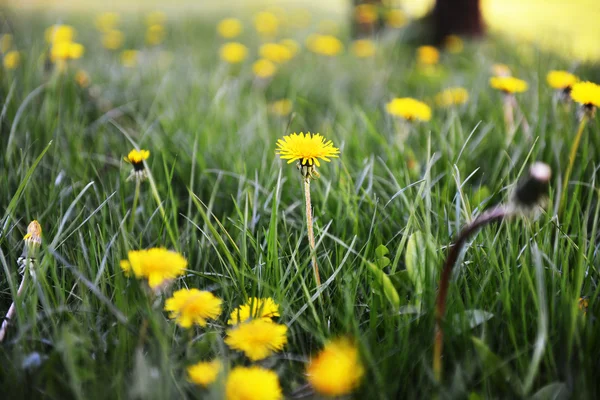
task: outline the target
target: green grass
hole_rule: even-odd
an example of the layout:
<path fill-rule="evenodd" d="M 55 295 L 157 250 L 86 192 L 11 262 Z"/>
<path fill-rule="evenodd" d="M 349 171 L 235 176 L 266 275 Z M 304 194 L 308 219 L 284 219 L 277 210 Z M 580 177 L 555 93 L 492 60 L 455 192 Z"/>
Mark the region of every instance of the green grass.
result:
<path fill-rule="evenodd" d="M 277 371 L 286 396 L 306 391 L 305 364 L 327 339 L 346 334 L 357 337 L 367 372 L 356 398 L 524 398 L 559 392 L 574 399 L 598 397 L 598 249 L 600 127 L 598 117 L 589 122 L 573 171 L 565 213 L 559 218 L 555 212 L 570 145 L 577 126 L 575 110 L 565 111 L 544 82 L 549 69 L 572 68 L 574 62 L 499 38 L 469 44 L 462 55 L 443 54 L 439 75 L 427 76 L 415 69 L 414 50 L 406 42 L 413 29 L 383 38 L 376 58 L 357 61 L 350 53 L 328 60 L 304 50 L 266 85 L 254 83 L 250 67 L 259 43 L 248 23 L 242 40 L 251 50 L 251 57 L 239 68 L 220 63 L 213 16 L 182 16 L 168 22 L 168 38 L 160 49 L 171 53 L 172 64 L 164 65 L 160 50 L 145 48 L 140 66 L 130 70 L 119 65 L 118 56 L 102 49 L 89 16 L 62 16 L 59 20 L 74 24 L 87 53 L 63 74 L 43 73 L 43 30 L 57 20 L 39 15 L 15 15 L 8 11 L 17 49 L 22 51 L 23 63 L 16 71 L 1 71 L 0 191 L 0 311 L 8 310 L 20 278 L 16 268 L 27 223 L 38 218 L 45 232 L 35 284 L 30 281 L 15 324 L 0 349 L 0 386 L 8 398 L 221 398 L 222 384 L 201 391 L 186 380 L 186 365 L 219 356 L 231 366 L 249 363 L 240 354 L 228 350 L 223 341 L 228 313 L 251 296 L 272 296 L 281 306 L 280 322 L 289 326 L 286 350 L 260 364 Z M 507 201 L 518 177 L 536 160 L 551 164 L 553 171 L 548 207 L 536 217 L 509 221 L 483 230 L 469 244 L 452 278 L 445 326 L 444 379 L 438 387 L 431 368 L 437 280 L 448 244 L 466 222 L 491 205 Z M 211 290 L 225 301 L 222 317 L 205 329 L 181 330 L 165 317 L 162 297 L 151 303 L 141 282 L 126 278 L 118 266 L 129 250 L 161 246 L 181 251 L 189 261 L 189 272 L 172 286 Z M 276 139 L 294 130 L 320 132 L 341 148 L 341 158 L 320 167 L 321 178 L 312 185 L 318 260 L 324 285 L 318 298 L 310 263 L 301 180 L 295 167 L 281 162 L 275 154 Z M 404 126 L 384 113 L 386 101 L 398 95 L 430 100 L 437 91 L 453 84 L 469 89 L 469 104 L 450 110 L 436 109 L 430 122 Z M 520 126 L 507 145 L 500 95 L 487 86 L 492 64 L 497 62 L 509 64 L 531 87 L 517 99 L 532 129 L 528 135 Z M 130 167 L 121 160 L 135 144 L 152 151 L 148 163 L 166 219 L 162 217 L 149 182 L 143 182 L 134 231 L 127 232 L 135 184 L 126 180 Z M 128 48 L 143 47 L 142 17 L 128 16 L 123 24 Z M 294 119 L 280 118 L 267 113 L 269 102 L 284 97 L 294 100 Z M 385 288 L 368 265 L 381 259 L 380 245 L 389 249 L 390 264 L 382 270 L 394 286 Z M 72 81 L 78 67 L 87 70 L 100 94 L 95 98 Z M 595 66 L 579 65 L 576 71 L 582 78 L 599 81 L 600 74 Z M 422 280 L 414 282 L 407 271 L 407 262 L 423 270 Z M 303 42 L 309 30 L 289 31 L 283 35 Z M 577 306 L 581 296 L 590 298 L 586 316 Z M 491 318 L 474 325 L 466 316 L 472 313 Z M 140 339 L 143 321 L 149 321 L 145 340 Z M 397 293 L 399 308 L 390 302 Z"/>

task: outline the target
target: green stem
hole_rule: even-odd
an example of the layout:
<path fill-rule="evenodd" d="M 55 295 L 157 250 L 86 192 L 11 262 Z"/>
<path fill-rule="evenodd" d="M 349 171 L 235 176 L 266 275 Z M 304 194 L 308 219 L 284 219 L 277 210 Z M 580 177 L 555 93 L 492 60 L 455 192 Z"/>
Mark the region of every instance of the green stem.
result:
<path fill-rule="evenodd" d="M 313 227 L 313 223 L 311 206 L 310 185 L 310 177 L 306 177 L 308 178 L 304 178 L 304 183 L 306 206 L 307 232 L 311 251 L 312 259 L 312 264 L 317 286 L 318 288 L 321 284 L 315 249 L 315 241 Z"/>
<path fill-rule="evenodd" d="M 135 217 L 137 205 L 139 198 L 140 188 L 141 184 L 141 180 L 139 179 L 135 179 L 136 181 L 136 186 L 135 191 L 132 208 L 130 217 L 129 232 L 130 233 L 132 232 L 134 227 L 135 221 Z"/>
<path fill-rule="evenodd" d="M 561 214 L 564 208 L 567 196 L 568 184 L 574 165 L 575 159 L 577 152 L 588 118 L 586 114 L 582 115 L 579 127 L 571 148 L 569 156 L 569 161 L 565 175 L 563 181 L 562 189 L 561 198 L 559 205 L 559 214 Z"/>

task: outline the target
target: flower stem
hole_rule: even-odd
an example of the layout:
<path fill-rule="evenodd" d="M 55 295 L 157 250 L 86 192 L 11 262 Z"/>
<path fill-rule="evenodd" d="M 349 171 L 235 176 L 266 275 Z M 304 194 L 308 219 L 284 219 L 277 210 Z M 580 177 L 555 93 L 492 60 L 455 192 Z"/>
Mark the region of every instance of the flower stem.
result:
<path fill-rule="evenodd" d="M 511 214 L 510 208 L 503 206 L 498 206 L 484 213 L 479 216 L 463 229 L 449 250 L 441 275 L 437 295 L 435 309 L 435 317 L 436 319 L 434 341 L 433 368 L 434 375 L 437 382 L 441 382 L 442 372 L 442 361 L 443 335 L 442 322 L 445 314 L 448 289 L 452 271 L 467 240 L 471 236 L 484 226 L 503 219 Z"/>
<path fill-rule="evenodd" d="M 316 255 L 315 250 L 315 241 L 313 227 L 313 222 L 311 205 L 310 186 L 310 178 L 304 178 L 305 200 L 306 204 L 307 231 L 311 251 L 312 259 L 312 264 L 317 286 L 318 288 L 321 284 L 320 276 L 319 274 Z"/>
<path fill-rule="evenodd" d="M 3 321 L 0 330 L 0 343 L 2 343 L 4 339 L 11 321 L 14 316 L 16 312 L 16 302 L 20 299 L 21 295 L 24 290 L 27 277 L 28 273 L 27 268 L 24 273 L 17 292 L 15 299 L 11 304 Z"/>
<path fill-rule="evenodd" d="M 572 145 L 569 156 L 569 160 L 563 181 L 562 191 L 561 195 L 561 199 L 559 205 L 559 214 L 562 213 L 563 208 L 564 208 L 567 195 L 568 185 L 569 180 L 573 169 L 575 159 L 577 152 L 588 118 L 586 114 L 583 114 L 579 125 L 578 130 Z"/>
<path fill-rule="evenodd" d="M 510 94 L 505 94 L 503 100 L 503 106 L 505 125 L 507 132 L 507 141 L 510 142 L 514 134 L 514 109 L 513 105 L 514 95 Z"/>
<path fill-rule="evenodd" d="M 135 221 L 135 217 L 137 205 L 139 198 L 140 190 L 141 182 L 140 184 L 140 179 L 136 179 L 136 184 L 134 197 L 133 202 L 130 219 L 129 232 L 130 233 L 132 232 L 134 227 Z"/>

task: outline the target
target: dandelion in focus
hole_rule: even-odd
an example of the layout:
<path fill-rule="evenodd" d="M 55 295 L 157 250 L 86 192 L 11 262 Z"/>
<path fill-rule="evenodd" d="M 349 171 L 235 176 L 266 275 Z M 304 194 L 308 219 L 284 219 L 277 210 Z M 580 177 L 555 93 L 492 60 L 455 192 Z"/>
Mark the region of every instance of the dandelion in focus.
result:
<path fill-rule="evenodd" d="M 279 64 L 284 63 L 288 61 L 293 57 L 293 53 L 289 48 L 282 44 L 276 43 L 266 43 L 261 45 L 259 51 L 260 56 L 268 60 Z"/>
<path fill-rule="evenodd" d="M 427 46 L 421 46 L 417 48 L 417 64 L 423 67 L 432 66 L 438 64 L 440 56 L 438 49 L 433 46 L 425 45 Z"/>
<path fill-rule="evenodd" d="M 206 387 L 215 382 L 219 374 L 222 370 L 223 366 L 220 360 L 216 359 L 209 362 L 199 362 L 195 364 L 191 365 L 187 367 L 187 372 L 189 380 L 193 383 L 202 387 Z"/>
<path fill-rule="evenodd" d="M 240 20 L 236 18 L 227 18 L 222 20 L 221 20 L 217 26 L 217 31 L 220 36 L 227 39 L 231 39 L 236 37 L 240 35 L 243 28 L 242 24 Z"/>
<path fill-rule="evenodd" d="M 160 24 L 153 24 L 148 27 L 146 31 L 145 39 L 147 44 L 153 46 L 160 45 L 163 41 L 166 33 L 164 26 Z"/>
<path fill-rule="evenodd" d="M 153 248 L 145 250 L 133 250 L 128 252 L 128 259 L 120 261 L 120 266 L 127 277 L 132 273 L 136 278 L 147 280 L 149 287 L 156 292 L 167 286 L 174 279 L 184 274 L 187 264 L 187 260 L 179 253 L 162 248 Z"/>
<path fill-rule="evenodd" d="M 431 118 L 431 108 L 426 104 L 415 99 L 406 97 L 407 98 L 395 98 L 386 104 L 386 112 L 393 116 L 400 117 L 410 122 L 418 120 L 428 122 Z"/>
<path fill-rule="evenodd" d="M 83 88 L 87 88 L 90 84 L 91 80 L 89 76 L 86 71 L 82 70 L 78 70 L 76 73 L 74 78 L 79 87 Z"/>
<path fill-rule="evenodd" d="M 130 49 L 121 52 L 120 56 L 120 60 L 122 65 L 128 68 L 133 68 L 137 65 L 139 58 L 139 51 Z"/>
<path fill-rule="evenodd" d="M 5 55 L 4 53 L 3 61 L 3 65 L 5 69 L 10 70 L 16 69 L 20 64 L 21 59 L 21 55 L 18 51 L 12 50 L 14 51 L 8 51 Z"/>
<path fill-rule="evenodd" d="M 245 46 L 240 43 L 236 42 L 229 42 L 220 47 L 220 58 L 224 61 L 231 64 L 235 64 L 243 62 L 247 56 L 248 50 Z"/>
<path fill-rule="evenodd" d="M 268 322 L 272 322 L 272 318 L 280 316 L 279 307 L 272 298 L 260 298 L 252 297 L 245 304 L 241 305 L 232 312 L 227 323 L 230 325 L 235 325 L 241 322 L 244 322 L 251 319 L 260 319 Z"/>
<path fill-rule="evenodd" d="M 281 99 L 271 103 L 268 108 L 270 113 L 274 114 L 281 117 L 285 117 L 291 113 L 293 105 L 291 100 L 287 99 Z"/>
<path fill-rule="evenodd" d="M 225 385 L 225 400 L 279 400 L 284 399 L 277 374 L 273 371 L 256 366 L 246 367 L 237 366 L 230 372 Z"/>
<path fill-rule="evenodd" d="M 569 72 L 565 71 L 561 71 L 553 70 L 548 73 L 546 78 L 548 85 L 554 89 L 565 91 L 569 93 L 572 87 L 579 79 L 573 74 Z"/>
<path fill-rule="evenodd" d="M 336 37 L 331 35 L 326 35 L 314 34 L 309 36 L 306 43 L 309 50 L 317 54 L 331 57 L 335 56 L 339 54 L 344 51 L 344 46 L 340 40 Z"/>
<path fill-rule="evenodd" d="M 256 14 L 254 18 L 254 23 L 256 31 L 262 36 L 267 37 L 272 37 L 276 36 L 279 28 L 279 18 L 275 14 L 271 12 L 264 11 Z"/>
<path fill-rule="evenodd" d="M 255 319 L 237 325 L 227 331 L 227 335 L 224 341 L 231 349 L 243 352 L 251 361 L 255 361 L 262 360 L 272 355 L 273 353 L 281 351 L 287 342 L 287 326 L 259 319 Z"/>
<path fill-rule="evenodd" d="M 361 39 L 359 40 L 355 40 L 352 44 L 352 52 L 356 57 L 361 58 L 368 58 L 374 56 L 376 52 L 376 47 L 375 43 L 371 40 L 365 39 Z"/>
<path fill-rule="evenodd" d="M 572 87 L 571 94 L 571 98 L 576 102 L 582 105 L 588 114 L 592 115 L 597 107 L 600 107 L 600 85 L 592 82 L 587 81 L 583 82 L 574 83 Z"/>
<path fill-rule="evenodd" d="M 135 179 L 138 181 L 144 180 L 147 176 L 147 172 L 145 166 L 144 161 L 148 159 L 151 153 L 147 150 L 143 150 L 132 149 L 124 159 L 127 162 L 131 164 L 133 168 L 129 177 L 128 176 L 128 180 Z"/>
<path fill-rule="evenodd" d="M 407 24 L 408 20 L 407 16 L 402 10 L 398 9 L 392 9 L 387 12 L 386 17 L 386 25 L 391 28 L 398 29 L 403 27 Z"/>
<path fill-rule="evenodd" d="M 0 35 L 0 53 L 4 54 L 8 52 L 12 46 L 13 38 L 14 37 L 10 34 L 4 34 Z"/>
<path fill-rule="evenodd" d="M 450 107 L 454 105 L 460 105 L 464 104 L 468 101 L 469 97 L 468 91 L 464 88 L 460 87 L 454 87 L 443 90 L 435 96 L 435 100 L 438 105 L 442 107 Z"/>
<path fill-rule="evenodd" d="M 97 16 L 95 20 L 95 25 L 97 29 L 101 32 L 107 32 L 115 29 L 119 22 L 120 18 L 119 14 L 114 12 L 104 12 Z"/>
<path fill-rule="evenodd" d="M 444 42 L 444 47 L 446 51 L 453 54 L 457 54 L 461 53 L 464 49 L 464 43 L 461 37 L 457 35 L 449 35 L 445 37 Z"/>
<path fill-rule="evenodd" d="M 120 31 L 115 29 L 111 29 L 106 31 L 102 36 L 102 44 L 104 48 L 111 50 L 117 50 L 122 47 L 124 40 L 124 34 Z"/>
<path fill-rule="evenodd" d="M 210 292 L 196 289 L 182 289 L 173 293 L 172 297 L 166 300 L 164 310 L 170 312 L 169 318 L 174 319 L 177 324 L 183 328 L 189 328 L 195 325 L 205 327 L 208 319 L 217 319 L 221 313 L 222 300 Z"/>
<path fill-rule="evenodd" d="M 266 79 L 271 77 L 277 72 L 277 67 L 274 63 L 267 59 L 260 59 L 253 63 L 252 69 L 255 76 L 262 79 Z"/>
<path fill-rule="evenodd" d="M 357 388 L 360 384 L 364 374 L 364 368 L 360 359 L 359 351 L 355 343 L 350 339 L 345 337 L 337 339 L 326 344 L 323 350 L 314 357 L 307 368 L 307 377 L 310 384 L 319 394 L 327 396 L 339 396 L 348 395 Z"/>

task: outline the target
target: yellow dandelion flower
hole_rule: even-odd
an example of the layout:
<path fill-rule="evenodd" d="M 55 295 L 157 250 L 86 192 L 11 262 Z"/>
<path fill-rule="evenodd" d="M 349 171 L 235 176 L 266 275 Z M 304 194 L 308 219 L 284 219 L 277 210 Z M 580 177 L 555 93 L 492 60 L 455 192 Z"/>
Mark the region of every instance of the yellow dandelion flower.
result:
<path fill-rule="evenodd" d="M 173 293 L 172 297 L 166 300 L 164 310 L 170 312 L 169 318 L 174 319 L 177 324 L 184 328 L 189 328 L 194 324 L 203 327 L 207 325 L 207 319 L 217 319 L 221 312 L 221 308 L 222 300 L 215 296 L 211 292 L 205 291 L 201 291 L 197 289 L 182 289 Z"/>
<path fill-rule="evenodd" d="M 165 13 L 161 11 L 154 11 L 148 14 L 147 15 L 145 21 L 148 26 L 155 25 L 161 25 L 165 24 L 167 17 Z"/>
<path fill-rule="evenodd" d="M 95 20 L 95 25 L 98 30 L 102 32 L 107 32 L 115 29 L 119 22 L 120 18 L 119 14 L 114 12 L 104 12 L 97 16 Z"/>
<path fill-rule="evenodd" d="M 153 290 L 157 290 L 179 276 L 183 275 L 187 266 L 187 260 L 179 253 L 162 248 L 152 248 L 145 250 L 129 251 L 127 260 L 122 260 L 120 265 L 125 274 L 129 276 L 132 271 L 136 278 L 147 279 L 149 285 Z"/>
<path fill-rule="evenodd" d="M 589 304 L 589 299 L 584 297 L 581 297 L 578 302 L 578 306 L 579 310 L 583 312 L 584 315 L 586 315 L 588 310 Z"/>
<path fill-rule="evenodd" d="M 314 34 L 309 36 L 306 43 L 309 50 L 317 54 L 328 56 L 335 56 L 344 51 L 344 47 L 341 41 L 337 37 L 330 35 L 326 35 Z"/>
<path fill-rule="evenodd" d="M 359 352 L 355 343 L 350 338 L 341 338 L 326 344 L 324 348 L 316 357 L 312 359 L 307 369 L 307 374 L 308 380 L 314 389 L 320 394 L 328 396 L 340 396 L 349 394 L 360 385 L 361 380 L 364 374 L 364 368 L 361 362 Z"/>
<path fill-rule="evenodd" d="M 248 51 L 247 47 L 240 43 L 234 42 L 229 42 L 220 47 L 220 58 L 224 61 L 228 63 L 233 64 L 240 63 L 246 59 Z"/>
<path fill-rule="evenodd" d="M 111 29 L 106 31 L 102 36 L 102 44 L 104 48 L 111 50 L 116 50 L 122 47 L 124 40 L 124 34 L 120 31 L 115 29 Z"/>
<path fill-rule="evenodd" d="M 263 36 L 271 37 L 276 35 L 279 27 L 279 19 L 274 13 L 265 11 L 256 14 L 254 18 L 254 22 L 255 28 L 258 33 Z"/>
<path fill-rule="evenodd" d="M 278 43 L 281 45 L 285 46 L 291 53 L 291 57 L 293 57 L 299 52 L 300 48 L 300 46 L 298 42 L 292 39 L 287 38 L 289 39 L 283 39 Z"/>
<path fill-rule="evenodd" d="M 125 50 L 121 52 L 120 59 L 122 65 L 128 68 L 132 68 L 136 66 L 138 62 L 140 52 L 136 50 L 128 49 L 130 50 Z"/>
<path fill-rule="evenodd" d="M 495 89 L 502 91 L 505 93 L 509 94 L 525 92 L 528 87 L 528 83 L 520 79 L 515 78 L 511 76 L 498 76 L 490 78 L 490 86 Z"/>
<path fill-rule="evenodd" d="M 271 103 L 269 106 L 269 112 L 276 115 L 284 117 L 290 114 L 292 110 L 293 106 L 292 101 L 288 99 L 281 99 Z"/>
<path fill-rule="evenodd" d="M 45 38 L 47 42 L 53 44 L 63 42 L 72 42 L 76 34 L 75 30 L 71 25 L 54 25 L 46 29 L 45 34 Z"/>
<path fill-rule="evenodd" d="M 243 29 L 242 23 L 239 19 L 235 18 L 228 18 L 221 20 L 217 26 L 217 32 L 221 37 L 229 39 L 234 38 L 240 35 Z"/>
<path fill-rule="evenodd" d="M 438 49 L 433 46 L 425 45 L 427 46 L 421 46 L 417 48 L 417 61 L 420 65 L 427 66 L 434 65 L 439 62 L 440 55 Z"/>
<path fill-rule="evenodd" d="M 28 226 L 26 235 L 24 235 L 23 239 L 26 243 L 34 245 L 41 245 L 42 230 L 41 226 L 37 220 L 33 220 Z"/>
<path fill-rule="evenodd" d="M 77 84 L 82 88 L 87 88 L 90 84 L 91 80 L 89 76 L 86 71 L 82 70 L 78 70 L 76 73 L 74 78 Z"/>
<path fill-rule="evenodd" d="M 376 52 L 376 47 L 375 43 L 371 40 L 365 39 L 359 39 L 361 40 L 356 40 L 352 43 L 352 47 L 351 49 L 353 54 L 357 57 L 362 58 L 366 58 L 374 56 Z"/>
<path fill-rule="evenodd" d="M 309 132 L 305 134 L 301 132 L 300 134 L 293 133 L 278 140 L 277 145 L 276 154 L 279 154 L 281 159 L 288 160 L 288 164 L 298 160 L 303 165 L 313 165 L 320 166 L 319 159 L 329 163 L 331 158 L 335 158 L 339 157 L 339 149 L 334 147 L 332 140 L 327 140 L 318 133 L 312 134 Z"/>
<path fill-rule="evenodd" d="M 225 396 L 226 400 L 279 400 L 284 399 L 277 374 L 273 371 L 256 366 L 249 367 L 236 367 L 230 372 L 225 385 Z"/>
<path fill-rule="evenodd" d="M 165 29 L 163 25 L 159 24 L 153 24 L 148 27 L 146 32 L 145 39 L 147 44 L 152 46 L 157 45 L 163 42 L 165 35 Z"/>
<path fill-rule="evenodd" d="M 14 50 L 6 53 L 3 58 L 3 65 L 5 69 L 9 70 L 16 69 L 19 65 L 21 60 L 21 56 L 19 52 Z"/>
<path fill-rule="evenodd" d="M 268 322 L 261 319 L 255 319 L 237 325 L 227 331 L 227 336 L 224 341 L 230 348 L 242 352 L 252 361 L 256 361 L 264 359 L 276 352 L 281 351 L 287 342 L 287 326 L 272 322 Z"/>
<path fill-rule="evenodd" d="M 444 47 L 449 53 L 456 54 L 461 53 L 464 49 L 464 43 L 460 36 L 456 35 L 449 35 L 445 37 L 444 42 Z"/>
<path fill-rule="evenodd" d="M 10 34 L 4 34 L 0 35 L 0 52 L 4 54 L 8 52 L 12 46 L 13 38 L 14 37 Z"/>
<path fill-rule="evenodd" d="M 512 72 L 509 66 L 505 64 L 498 63 L 494 64 L 493 63 L 491 70 L 493 75 L 498 76 L 511 76 Z"/>
<path fill-rule="evenodd" d="M 406 15 L 402 10 L 398 9 L 393 9 L 387 12 L 386 19 L 386 23 L 389 27 L 397 29 L 404 27 L 408 23 L 408 19 Z"/>
<path fill-rule="evenodd" d="M 280 316 L 279 309 L 279 305 L 275 303 L 272 298 L 258 298 L 254 297 L 249 299 L 246 303 L 237 308 L 231 313 L 230 318 L 227 323 L 230 325 L 234 325 L 252 319 L 261 319 L 267 322 L 272 322 L 272 318 Z"/>
<path fill-rule="evenodd" d="M 552 88 L 561 90 L 570 89 L 579 79 L 573 74 L 569 72 L 565 71 L 555 70 L 551 70 L 547 75 L 547 82 Z"/>
<path fill-rule="evenodd" d="M 187 372 L 189 380 L 193 383 L 201 386 L 206 387 L 215 382 L 219 374 L 223 368 L 221 361 L 217 359 L 209 362 L 201 362 L 191 365 L 187 367 Z"/>
<path fill-rule="evenodd" d="M 272 62 L 267 59 L 259 59 L 253 64 L 252 69 L 254 74 L 259 78 L 265 79 L 272 77 L 276 73 L 277 69 L 276 65 Z"/>
<path fill-rule="evenodd" d="M 468 101 L 469 97 L 468 91 L 464 88 L 460 87 L 454 87 L 446 89 L 439 93 L 435 96 L 435 100 L 438 105 L 444 107 L 449 107 L 455 105 L 460 105 L 465 103 Z"/>
<path fill-rule="evenodd" d="M 409 121 L 419 120 L 424 121 L 429 121 L 431 118 L 431 109 L 427 104 L 412 98 L 395 98 L 386 104 L 386 111 L 393 116 L 401 117 Z"/>
<path fill-rule="evenodd" d="M 56 62 L 61 60 L 65 61 L 69 59 L 78 59 L 82 57 L 84 53 L 85 49 L 83 45 L 78 43 L 72 42 L 55 42 L 52 46 L 50 52 L 50 57 L 51 61 Z"/>
<path fill-rule="evenodd" d="M 259 52 L 260 56 L 270 61 L 278 63 L 283 63 L 289 60 L 293 57 L 292 51 L 287 47 L 281 44 L 277 43 L 266 43 L 260 46 Z"/>
<path fill-rule="evenodd" d="M 354 17 L 356 21 L 360 24 L 371 24 L 375 23 L 378 19 L 378 10 L 376 5 L 370 4 L 360 4 L 355 7 Z"/>
<path fill-rule="evenodd" d="M 148 159 L 151 153 L 147 150 L 143 150 L 132 149 L 124 159 L 126 162 L 130 163 L 133 167 L 132 173 L 128 179 L 132 179 L 135 178 L 139 180 L 143 180 L 146 176 L 146 171 L 144 161 Z"/>
<path fill-rule="evenodd" d="M 571 93 L 571 97 L 575 102 L 579 103 L 588 107 L 600 107 L 600 85 L 592 82 L 587 81 L 585 82 L 581 82 L 575 83 L 572 87 Z"/>

